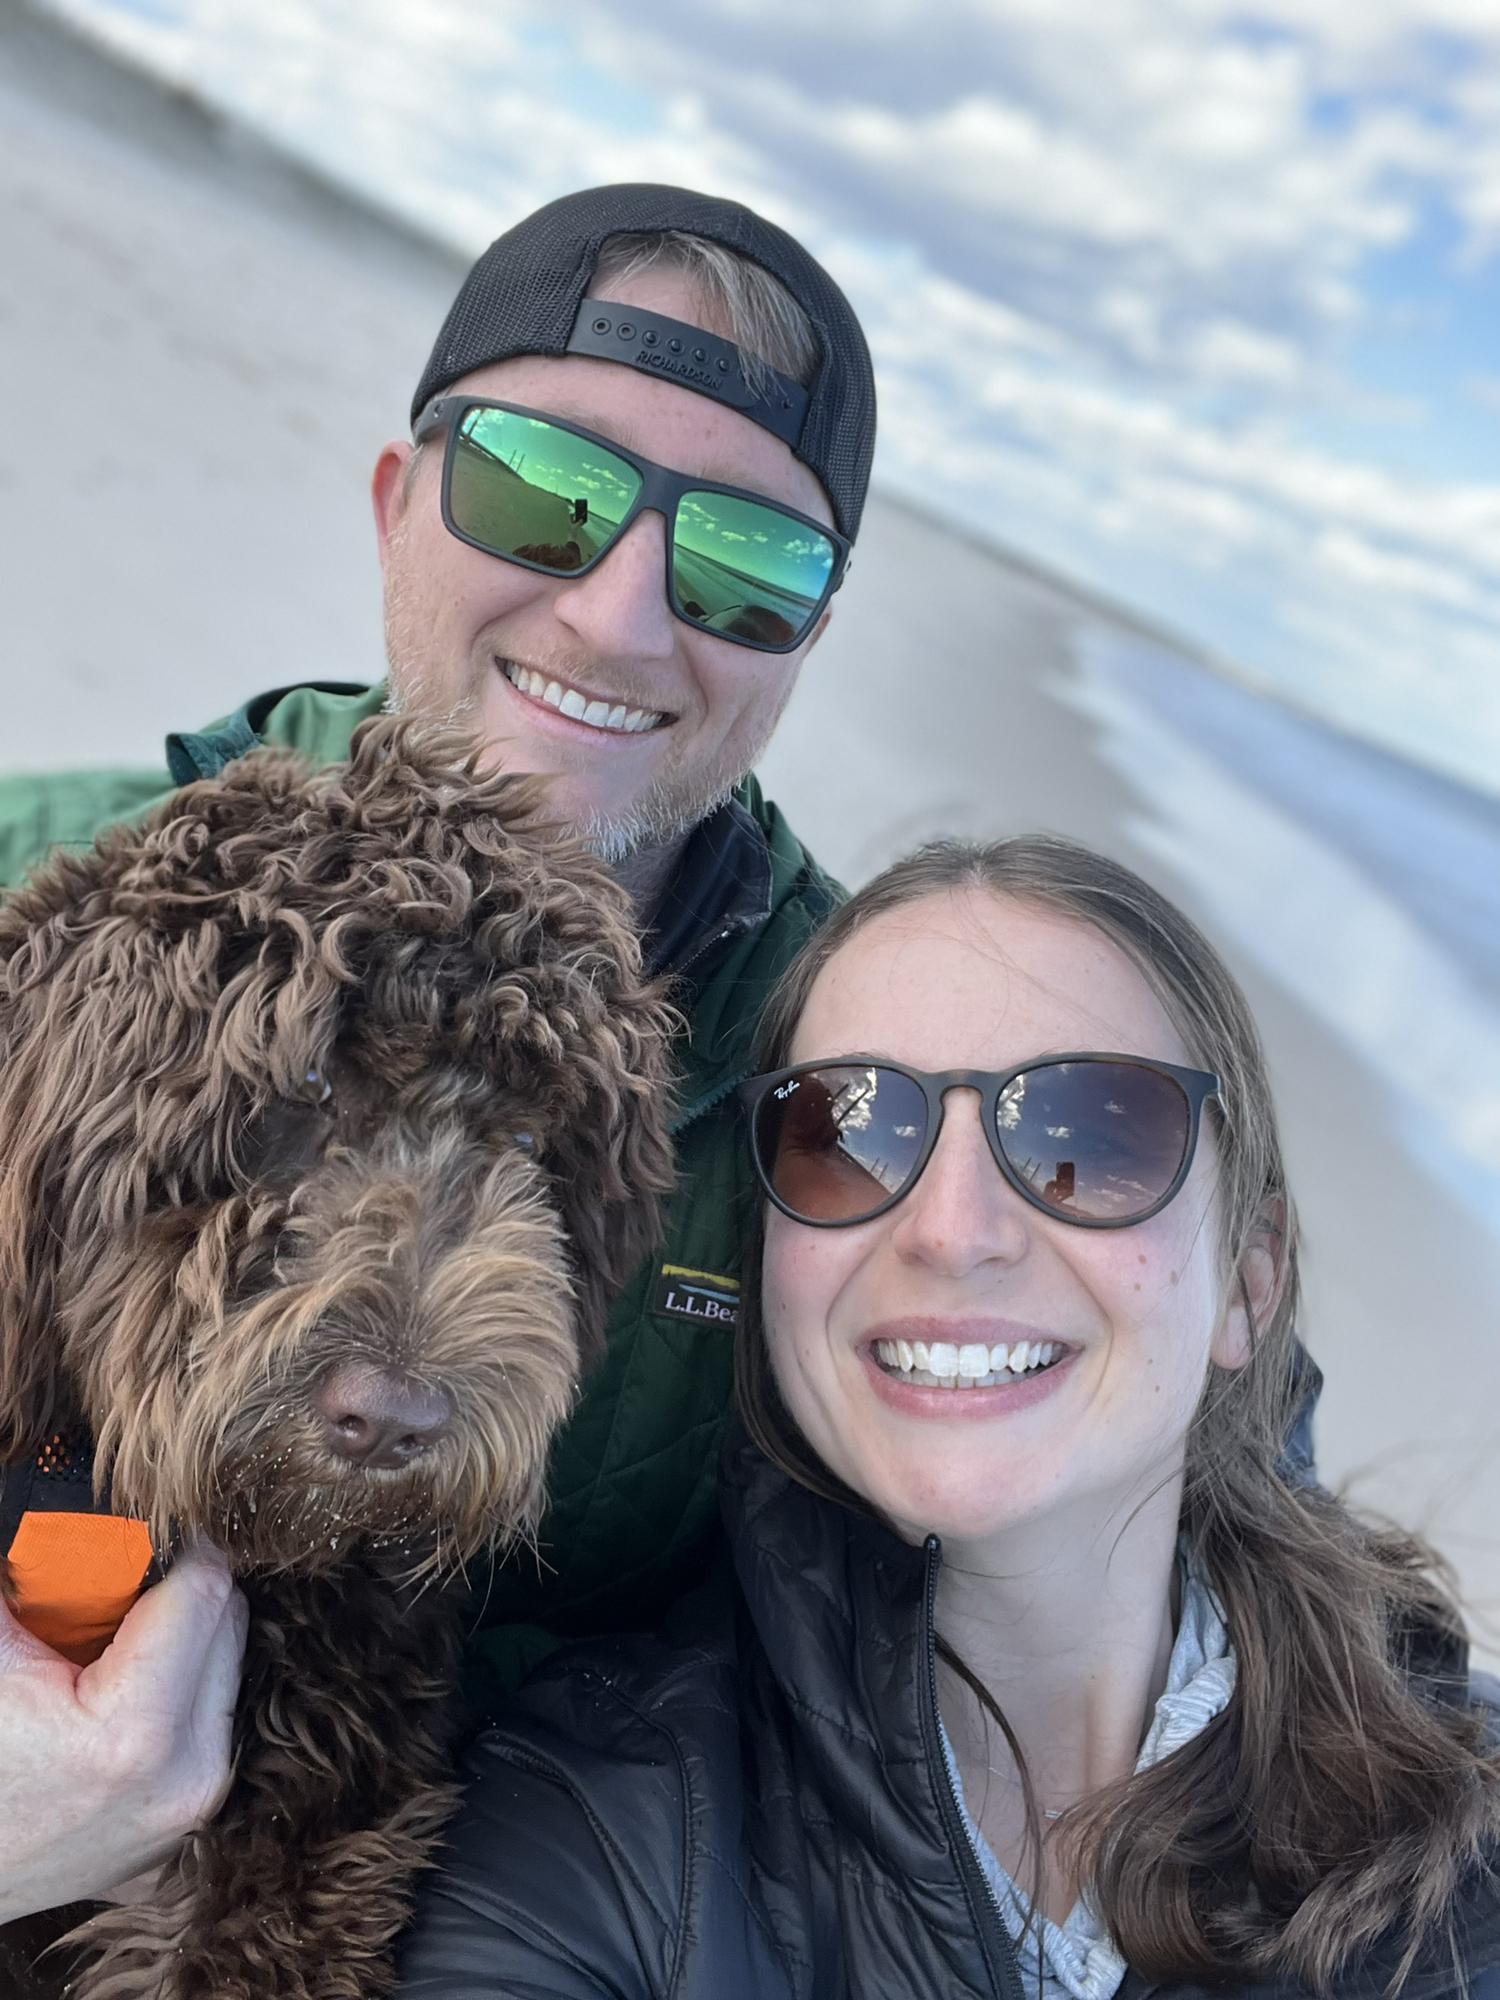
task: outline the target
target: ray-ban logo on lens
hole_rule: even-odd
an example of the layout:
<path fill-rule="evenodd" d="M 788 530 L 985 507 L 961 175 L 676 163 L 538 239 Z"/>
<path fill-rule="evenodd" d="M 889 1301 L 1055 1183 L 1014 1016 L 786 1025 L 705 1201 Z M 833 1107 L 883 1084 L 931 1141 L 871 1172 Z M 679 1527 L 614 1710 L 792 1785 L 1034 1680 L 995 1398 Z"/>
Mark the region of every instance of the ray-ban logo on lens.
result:
<path fill-rule="evenodd" d="M 737 1323 L 739 1300 L 738 1281 L 716 1274 L 664 1263 L 658 1275 L 654 1304 L 657 1312 L 732 1329 Z"/>

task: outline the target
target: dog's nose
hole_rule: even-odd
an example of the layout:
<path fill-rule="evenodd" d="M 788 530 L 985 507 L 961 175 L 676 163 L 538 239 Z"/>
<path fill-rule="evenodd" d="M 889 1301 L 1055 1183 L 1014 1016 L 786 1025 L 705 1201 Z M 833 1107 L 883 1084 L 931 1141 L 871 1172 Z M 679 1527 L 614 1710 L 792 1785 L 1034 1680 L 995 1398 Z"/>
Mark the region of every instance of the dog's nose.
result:
<path fill-rule="evenodd" d="M 443 1392 L 429 1389 L 376 1364 L 351 1362 L 336 1367 L 314 1391 L 313 1401 L 327 1447 L 340 1457 L 372 1469 L 402 1469 L 434 1447 L 447 1433 L 453 1414 L 451 1402 Z"/>

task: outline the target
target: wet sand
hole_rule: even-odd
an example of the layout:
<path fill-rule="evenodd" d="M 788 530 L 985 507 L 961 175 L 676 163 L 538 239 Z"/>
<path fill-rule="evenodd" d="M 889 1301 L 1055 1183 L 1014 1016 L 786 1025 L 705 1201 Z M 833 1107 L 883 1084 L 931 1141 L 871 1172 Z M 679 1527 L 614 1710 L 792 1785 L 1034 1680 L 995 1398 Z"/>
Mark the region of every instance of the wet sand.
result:
<path fill-rule="evenodd" d="M 370 680 L 381 671 L 376 570 L 364 484 L 380 443 L 402 430 L 409 393 L 461 268 L 456 258 L 374 215 L 194 105 L 78 46 L 14 0 L 0 0 L 0 213 L 6 215 L 0 337 L 13 393 L 0 449 L 0 545 L 7 549 L 7 640 L 0 680 L 0 769 L 157 761 L 165 729 L 198 724 L 261 689 L 305 679 Z M 812 657 L 762 775 L 811 846 L 850 882 L 925 835 L 1050 828 L 1080 836 L 1143 868 L 1224 943 L 1256 1006 L 1272 1056 L 1307 1240 L 1307 1340 L 1330 1378 L 1318 1434 L 1324 1474 L 1431 1534 L 1452 1559 L 1500 1658 L 1500 1235 L 1459 1184 L 1410 1147 L 1386 1077 L 1337 1026 L 1338 1009 L 1307 1006 L 1305 971 L 1279 925 L 1256 925 L 1232 865 L 1205 870 L 1203 839 L 1094 699 L 1083 661 L 1091 634 L 1128 632 L 1130 620 L 877 495 L 829 636 Z M 1243 826 L 1247 882 L 1257 863 L 1254 802 L 1225 789 Z M 1362 967 L 1352 947 L 1338 973 L 1355 987 Z"/>

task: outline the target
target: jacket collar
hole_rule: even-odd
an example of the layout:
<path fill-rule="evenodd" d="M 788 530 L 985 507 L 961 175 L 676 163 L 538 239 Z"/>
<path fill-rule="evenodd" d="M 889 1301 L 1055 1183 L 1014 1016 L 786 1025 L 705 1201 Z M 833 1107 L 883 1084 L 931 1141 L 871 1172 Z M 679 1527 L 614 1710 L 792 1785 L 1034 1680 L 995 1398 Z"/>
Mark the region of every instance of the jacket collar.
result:
<path fill-rule="evenodd" d="M 290 696 L 303 695 L 323 698 L 347 711 L 344 747 L 358 722 L 378 711 L 384 698 L 381 690 L 350 683 L 320 682 L 281 687 L 254 697 L 235 713 L 200 730 L 171 732 L 166 739 L 166 760 L 173 785 L 180 786 L 217 776 L 226 764 L 271 741 L 286 740 L 274 727 L 276 711 Z"/>
<path fill-rule="evenodd" d="M 671 971 L 683 978 L 694 972 L 701 981 L 715 946 L 764 924 L 772 910 L 772 859 L 765 832 L 738 798 L 732 798 L 692 829 L 658 906 L 645 941 L 647 961 L 653 971 Z"/>

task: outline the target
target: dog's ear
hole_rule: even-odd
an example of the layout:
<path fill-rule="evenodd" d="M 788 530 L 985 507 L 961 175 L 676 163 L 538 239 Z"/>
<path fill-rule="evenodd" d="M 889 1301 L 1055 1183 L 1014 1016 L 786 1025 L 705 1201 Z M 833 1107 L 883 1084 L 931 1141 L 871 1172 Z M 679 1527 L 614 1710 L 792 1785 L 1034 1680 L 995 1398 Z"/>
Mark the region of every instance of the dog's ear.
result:
<path fill-rule="evenodd" d="M 98 945 L 106 912 L 110 859 L 98 851 L 60 857 L 0 909 L 0 1462 L 35 1451 L 66 1402 L 56 1310 L 61 1261 L 67 1247 L 61 1219 L 70 1183 L 74 1140 L 89 1114 L 105 1054 L 97 1030 Z M 111 1119 L 108 1097 L 95 1110 L 95 1133 Z"/>
<path fill-rule="evenodd" d="M 57 1151 L 49 1122 L 50 1108 L 58 1093 L 35 1036 L 20 1017 L 25 1010 L 11 995 L 0 992 L 0 1464 L 33 1452 L 42 1441 L 58 1400 L 57 1350 L 48 1337 L 57 1266 L 57 1246 L 47 1230 L 48 1191 L 58 1178 Z"/>
<path fill-rule="evenodd" d="M 608 1305 L 660 1239 L 662 1199 L 674 1183 L 671 1121 L 675 1103 L 670 1060 L 671 1038 L 679 1020 L 655 985 L 615 994 L 604 1026 L 571 1055 L 587 1090 L 581 1115 L 554 1136 L 548 1160 L 572 1247 L 578 1300 L 577 1319 L 581 1355 L 586 1365 L 600 1353 Z"/>
<path fill-rule="evenodd" d="M 65 1300 L 91 1268 L 91 1247 L 133 1223 L 165 1184 L 180 1190 L 211 1185 L 225 1155 L 243 1098 L 235 1073 L 246 1066 L 236 1038 L 257 1004 L 254 968 L 243 972 L 244 1003 L 233 1019 L 225 1007 L 226 971 L 236 941 L 267 928 L 251 889 L 226 877 L 220 863 L 276 805 L 290 810 L 308 778 L 289 763 L 269 760 L 235 784 L 188 787 L 138 826 L 110 829 L 87 851 L 61 851 L 0 906 L 0 1461 L 31 1450 L 61 1415 L 74 1413 L 76 1376 L 64 1359 Z M 321 993 L 298 988 L 299 1013 L 315 1017 Z M 314 976 L 331 986 L 333 976 L 304 952 Z"/>

